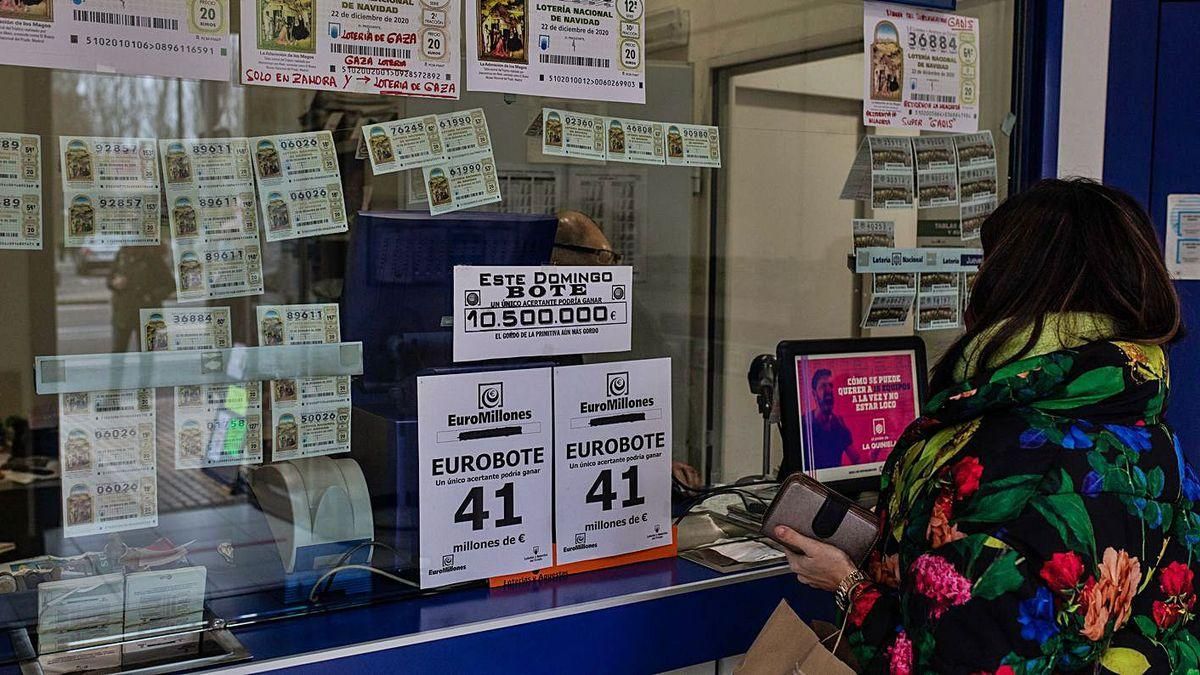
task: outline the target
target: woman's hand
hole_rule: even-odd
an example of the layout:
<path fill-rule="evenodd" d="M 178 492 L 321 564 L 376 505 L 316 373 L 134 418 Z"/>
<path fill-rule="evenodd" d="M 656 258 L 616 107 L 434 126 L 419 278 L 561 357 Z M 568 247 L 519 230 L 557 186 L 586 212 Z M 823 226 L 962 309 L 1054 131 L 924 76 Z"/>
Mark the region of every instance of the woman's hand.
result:
<path fill-rule="evenodd" d="M 785 526 L 778 526 L 775 531 L 776 538 L 790 550 L 785 551 L 791 570 L 796 574 L 799 581 L 807 585 L 821 590 L 830 591 L 836 590 L 841 583 L 856 567 L 845 553 L 832 545 L 807 537 Z"/>

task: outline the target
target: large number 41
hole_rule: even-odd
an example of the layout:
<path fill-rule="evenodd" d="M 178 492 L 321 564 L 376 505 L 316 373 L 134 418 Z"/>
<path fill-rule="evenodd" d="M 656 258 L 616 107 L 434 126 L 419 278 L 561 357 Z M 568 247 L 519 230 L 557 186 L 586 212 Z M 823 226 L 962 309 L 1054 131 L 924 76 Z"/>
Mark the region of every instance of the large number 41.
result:
<path fill-rule="evenodd" d="M 473 530 L 482 530 L 491 513 L 484 508 L 484 494 L 483 487 L 475 487 L 470 490 L 467 496 L 456 512 L 454 522 L 458 523 L 471 522 Z M 495 522 L 495 527 L 503 527 L 522 524 L 522 517 L 515 514 L 514 495 L 514 484 L 511 481 L 495 492 L 495 496 L 502 500 L 504 516 Z"/>
<path fill-rule="evenodd" d="M 585 503 L 600 503 L 604 511 L 612 510 L 614 504 L 619 496 L 613 489 L 612 469 L 605 469 L 599 475 L 587 494 Z M 621 501 L 622 508 L 643 505 L 646 499 L 638 493 L 638 465 L 634 464 L 621 474 L 627 485 L 629 497 Z"/>

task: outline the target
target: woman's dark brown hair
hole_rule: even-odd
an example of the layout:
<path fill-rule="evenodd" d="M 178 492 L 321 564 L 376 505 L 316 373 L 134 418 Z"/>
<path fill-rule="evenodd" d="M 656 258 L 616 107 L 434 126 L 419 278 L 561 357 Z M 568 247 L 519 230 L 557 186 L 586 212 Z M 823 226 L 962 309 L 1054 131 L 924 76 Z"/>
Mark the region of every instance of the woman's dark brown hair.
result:
<path fill-rule="evenodd" d="M 1061 312 L 1083 312 L 1106 315 L 1112 319 L 1116 338 L 1147 344 L 1169 344 L 1183 336 L 1179 300 L 1164 265 L 1158 241 L 1148 215 L 1130 195 L 1087 179 L 1043 180 L 1022 193 L 1011 196 L 982 224 L 981 235 L 984 256 L 965 315 L 966 332 L 951 346 L 932 372 L 935 392 L 954 383 L 956 366 L 964 357 L 982 368 L 1004 365 L 994 361 L 1009 342 L 1031 327 L 1032 331 L 1023 347 L 1004 362 L 1015 361 L 1028 353 L 1046 328 L 1046 315 Z"/>

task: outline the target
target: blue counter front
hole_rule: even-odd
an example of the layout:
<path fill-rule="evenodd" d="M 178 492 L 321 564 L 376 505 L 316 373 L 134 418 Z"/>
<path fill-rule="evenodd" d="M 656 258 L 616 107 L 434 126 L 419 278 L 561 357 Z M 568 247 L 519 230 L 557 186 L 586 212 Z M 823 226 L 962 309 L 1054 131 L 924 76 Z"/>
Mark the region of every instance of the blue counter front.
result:
<path fill-rule="evenodd" d="M 295 673 L 374 672 L 655 673 L 744 653 L 780 599 L 786 598 L 804 619 L 832 617 L 832 596 L 803 587 L 783 566 L 723 576 L 686 560 L 666 559 L 508 588 L 470 588 L 360 608 L 244 626 L 233 631 L 253 656 L 253 661 L 212 672 L 247 673 L 285 669 Z"/>

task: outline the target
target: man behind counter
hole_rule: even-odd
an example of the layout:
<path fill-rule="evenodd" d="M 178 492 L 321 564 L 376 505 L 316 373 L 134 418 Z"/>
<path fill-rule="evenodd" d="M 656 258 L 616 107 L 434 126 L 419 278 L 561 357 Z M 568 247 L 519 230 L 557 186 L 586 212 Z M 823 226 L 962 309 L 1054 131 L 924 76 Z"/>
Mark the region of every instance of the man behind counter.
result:
<path fill-rule="evenodd" d="M 622 256 L 613 250 L 611 244 L 597 223 L 586 215 L 578 211 L 566 210 L 558 212 L 558 226 L 551 260 L 552 264 L 564 266 L 613 265 L 620 264 Z M 683 462 L 673 461 L 673 477 L 685 486 L 695 489 L 702 486 L 703 482 L 699 473 L 695 468 Z M 635 330 L 644 331 L 651 327 L 647 325 L 649 317 L 638 316 L 635 322 Z"/>

